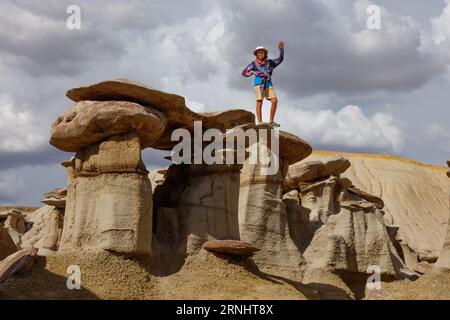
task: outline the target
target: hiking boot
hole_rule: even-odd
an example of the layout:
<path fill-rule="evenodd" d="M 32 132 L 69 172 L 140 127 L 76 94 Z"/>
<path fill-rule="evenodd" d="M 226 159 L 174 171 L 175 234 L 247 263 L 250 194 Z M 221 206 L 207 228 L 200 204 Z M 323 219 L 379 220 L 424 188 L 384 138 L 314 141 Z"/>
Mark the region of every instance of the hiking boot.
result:
<path fill-rule="evenodd" d="M 270 126 L 274 128 L 276 128 L 280 127 L 280 124 L 277 123 L 273 121 L 274 122 L 270 122 Z"/>

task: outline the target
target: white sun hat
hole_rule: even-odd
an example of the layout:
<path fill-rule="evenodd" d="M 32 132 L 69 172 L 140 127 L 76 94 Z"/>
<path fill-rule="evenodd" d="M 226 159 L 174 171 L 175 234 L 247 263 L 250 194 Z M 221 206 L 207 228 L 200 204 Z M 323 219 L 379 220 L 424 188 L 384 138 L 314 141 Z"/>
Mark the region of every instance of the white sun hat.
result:
<path fill-rule="evenodd" d="M 265 47 L 261 46 L 258 46 L 258 48 L 257 46 L 253 52 L 253 53 L 256 57 L 256 52 L 259 50 L 264 50 L 266 54 L 266 56 L 268 55 L 268 51 Z"/>

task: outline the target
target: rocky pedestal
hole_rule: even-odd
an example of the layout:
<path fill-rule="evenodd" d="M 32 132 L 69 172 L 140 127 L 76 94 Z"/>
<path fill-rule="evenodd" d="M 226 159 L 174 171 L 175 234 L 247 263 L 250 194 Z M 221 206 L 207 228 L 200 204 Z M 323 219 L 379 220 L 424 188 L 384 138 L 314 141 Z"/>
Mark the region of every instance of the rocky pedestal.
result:
<path fill-rule="evenodd" d="M 251 244 L 260 250 L 253 258 L 258 267 L 265 272 L 287 275 L 299 272 L 304 260 L 299 249 L 291 238 L 285 205 L 282 200 L 282 182 L 291 158 L 288 156 L 294 154 L 297 160 L 307 157 L 311 151 L 309 145 L 293 135 L 277 134 L 278 143 L 274 144 L 270 136 L 276 132 L 265 126 L 255 126 L 258 138 L 256 142 L 247 146 L 249 154 L 241 172 L 239 196 L 239 222 L 240 240 Z M 268 150 L 270 155 L 274 156 L 269 163 L 261 155 L 260 151 Z M 286 147 L 287 143 L 298 147 L 294 150 Z M 260 139 L 266 134 L 269 139 Z M 274 161 L 279 163 L 274 165 Z"/>
<path fill-rule="evenodd" d="M 128 255 L 150 255 L 151 245 L 152 215 L 152 192 L 148 173 L 141 159 L 141 146 L 139 136 L 135 133 L 129 133 L 110 137 L 102 142 L 92 145 L 77 152 L 73 165 L 74 176 L 68 188 L 64 226 L 60 244 L 59 251 L 82 250 L 97 250 L 102 249 Z"/>
<path fill-rule="evenodd" d="M 293 235 L 294 239 L 301 249 L 307 262 L 306 271 L 320 270 L 343 274 L 359 274 L 363 275 L 371 272 L 367 267 L 375 265 L 383 275 L 391 277 L 398 277 L 405 266 L 398 253 L 383 219 L 382 200 L 354 187 L 349 179 L 341 179 L 339 175 L 349 168 L 349 161 L 341 157 L 336 157 L 323 162 L 315 161 L 300 163 L 290 166 L 283 188 L 290 191 L 284 195 L 284 200 L 288 207 L 289 220 L 294 230 Z"/>
<path fill-rule="evenodd" d="M 317 230 L 304 255 L 310 269 L 321 269 L 334 272 L 357 273 L 372 273 L 368 266 L 376 266 L 383 275 L 397 277 L 403 264 L 390 239 L 383 220 L 382 212 L 374 205 L 365 201 L 356 201 L 350 200 L 342 202 L 340 211 L 336 214 L 329 216 L 327 223 Z"/>

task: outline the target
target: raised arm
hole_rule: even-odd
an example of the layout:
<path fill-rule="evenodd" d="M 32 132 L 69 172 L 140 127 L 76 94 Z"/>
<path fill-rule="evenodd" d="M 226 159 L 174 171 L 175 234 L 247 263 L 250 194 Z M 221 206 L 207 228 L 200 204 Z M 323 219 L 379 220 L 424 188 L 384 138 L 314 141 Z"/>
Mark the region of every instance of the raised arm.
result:
<path fill-rule="evenodd" d="M 279 47 L 281 48 L 279 48 L 280 53 L 278 58 L 274 59 L 271 59 L 272 65 L 274 68 L 278 66 L 280 64 L 281 64 L 284 59 L 284 48 Z"/>
<path fill-rule="evenodd" d="M 284 59 L 284 49 L 285 45 L 284 41 L 280 41 L 278 45 L 280 53 L 278 58 L 275 59 L 271 59 L 271 63 L 273 68 L 277 67 L 280 63 L 281 64 Z"/>
<path fill-rule="evenodd" d="M 256 72 L 253 67 L 253 63 L 251 63 L 242 71 L 242 75 L 245 77 L 249 77 L 256 74 Z"/>

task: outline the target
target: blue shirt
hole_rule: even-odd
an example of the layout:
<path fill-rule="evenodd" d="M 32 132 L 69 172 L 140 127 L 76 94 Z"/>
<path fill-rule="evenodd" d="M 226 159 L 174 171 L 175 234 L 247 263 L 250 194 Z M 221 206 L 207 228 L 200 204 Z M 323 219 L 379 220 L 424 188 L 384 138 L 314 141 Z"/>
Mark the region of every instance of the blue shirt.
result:
<path fill-rule="evenodd" d="M 271 76 L 274 68 L 276 68 L 284 59 L 284 48 L 280 48 L 280 54 L 278 58 L 274 59 L 268 59 L 265 64 L 259 65 L 257 61 L 251 62 L 242 72 L 243 77 L 249 77 L 255 74 L 254 83 L 253 81 L 254 86 L 260 85 L 264 85 L 264 89 L 265 88 L 273 86 L 271 79 Z M 265 83 L 264 81 L 265 78 Z"/>
<path fill-rule="evenodd" d="M 264 78 L 265 77 L 256 75 L 253 82 L 254 86 L 261 85 L 265 84 L 264 85 L 265 88 L 270 87 L 274 86 L 273 85 L 271 82 L 271 81 L 270 77 L 265 79 L 267 80 L 265 82 L 264 84 Z M 267 65 L 269 64 L 267 63 L 263 65 L 259 65 L 259 69 L 265 74 L 269 74 Z"/>

